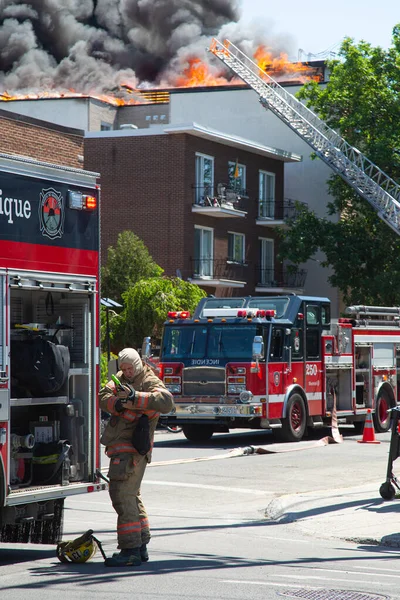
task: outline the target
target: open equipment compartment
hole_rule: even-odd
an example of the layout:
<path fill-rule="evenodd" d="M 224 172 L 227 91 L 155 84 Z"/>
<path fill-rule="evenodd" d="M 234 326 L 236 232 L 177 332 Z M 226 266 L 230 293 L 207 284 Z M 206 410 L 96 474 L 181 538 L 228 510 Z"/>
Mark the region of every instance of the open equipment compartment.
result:
<path fill-rule="evenodd" d="M 92 394 L 92 383 L 89 375 L 92 371 L 92 341 L 89 333 L 93 328 L 93 295 L 78 283 L 51 282 L 44 290 L 43 277 L 39 284 L 35 279 L 13 279 L 10 284 L 10 331 L 11 429 L 10 484 L 13 489 L 41 485 L 58 480 L 52 473 L 57 464 L 52 457 L 59 447 L 62 452 L 62 439 L 69 446 L 68 454 L 65 450 L 66 465 L 59 465 L 59 483 L 66 485 L 71 481 L 87 480 L 93 472 L 93 465 L 88 461 L 89 453 L 88 444 L 89 436 L 88 425 L 93 417 L 91 404 L 88 400 Z M 51 382 L 42 386 L 41 377 Z M 54 368 L 53 361 L 62 363 Z M 35 456 L 39 452 L 45 456 Z"/>

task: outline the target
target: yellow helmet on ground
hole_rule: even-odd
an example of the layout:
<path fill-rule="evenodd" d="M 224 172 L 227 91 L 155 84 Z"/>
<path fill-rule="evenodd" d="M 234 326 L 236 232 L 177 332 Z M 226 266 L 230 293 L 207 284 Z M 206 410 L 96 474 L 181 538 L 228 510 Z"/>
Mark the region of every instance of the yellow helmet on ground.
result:
<path fill-rule="evenodd" d="M 75 539 L 64 542 L 60 542 L 57 546 L 56 553 L 59 560 L 64 563 L 84 563 L 86 562 L 95 555 L 98 545 L 102 551 L 99 541 L 93 536 L 93 530 L 89 530 L 81 536 Z"/>

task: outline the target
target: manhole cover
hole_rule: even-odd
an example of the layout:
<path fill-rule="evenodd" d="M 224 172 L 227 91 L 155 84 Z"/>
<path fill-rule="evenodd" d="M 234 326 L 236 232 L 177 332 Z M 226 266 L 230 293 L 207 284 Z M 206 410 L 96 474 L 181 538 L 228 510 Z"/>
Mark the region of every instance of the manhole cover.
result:
<path fill-rule="evenodd" d="M 296 598 L 302 598 L 308 600 L 389 600 L 389 597 L 385 595 L 375 594 L 367 594 L 362 592 L 342 590 L 328 590 L 294 589 L 277 592 L 281 595 Z"/>

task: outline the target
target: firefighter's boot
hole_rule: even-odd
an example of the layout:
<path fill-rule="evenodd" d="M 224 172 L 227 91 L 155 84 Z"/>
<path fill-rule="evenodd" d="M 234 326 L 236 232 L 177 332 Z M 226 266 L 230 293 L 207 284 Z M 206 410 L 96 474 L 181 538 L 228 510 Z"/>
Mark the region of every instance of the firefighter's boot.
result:
<path fill-rule="evenodd" d="M 140 548 L 140 552 L 141 560 L 142 562 L 146 562 L 149 560 L 149 556 L 146 544 L 142 544 L 142 545 Z"/>
<path fill-rule="evenodd" d="M 105 562 L 105 566 L 109 567 L 128 566 L 140 566 L 142 561 L 141 558 L 141 551 L 140 547 L 134 548 L 123 549 L 118 553 L 114 553 L 111 558 L 106 558 Z"/>

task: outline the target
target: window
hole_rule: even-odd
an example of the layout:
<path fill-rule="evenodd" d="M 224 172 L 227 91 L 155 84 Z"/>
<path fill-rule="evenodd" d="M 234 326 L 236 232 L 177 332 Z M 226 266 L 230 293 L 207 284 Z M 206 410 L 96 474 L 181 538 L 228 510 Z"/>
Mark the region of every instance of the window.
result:
<path fill-rule="evenodd" d="M 321 319 L 322 325 L 330 326 L 330 306 L 328 305 L 321 305 Z"/>
<path fill-rule="evenodd" d="M 260 253 L 260 273 L 259 280 L 260 284 L 268 287 L 272 287 L 275 285 L 274 276 L 274 240 L 263 238 L 259 238 L 260 245 L 259 249 Z"/>
<path fill-rule="evenodd" d="M 206 197 L 214 197 L 214 157 L 196 153 L 195 171 L 196 183 L 195 181 L 196 194 L 195 198 L 196 204 L 204 204 Z"/>
<path fill-rule="evenodd" d="M 273 329 L 272 333 L 270 353 L 270 360 L 274 361 L 275 360 L 282 360 L 283 354 L 283 344 L 284 338 L 283 329 Z"/>
<path fill-rule="evenodd" d="M 101 122 L 100 129 L 102 131 L 108 131 L 112 129 L 112 124 L 110 123 L 105 122 Z"/>
<path fill-rule="evenodd" d="M 243 194 L 246 188 L 246 169 L 245 165 L 239 164 L 236 162 L 231 162 L 231 160 L 228 164 L 228 187 L 234 190 L 239 194 Z"/>
<path fill-rule="evenodd" d="M 232 232 L 228 232 L 228 260 L 239 263 L 245 263 L 245 238 L 244 234 L 236 233 Z"/>
<path fill-rule="evenodd" d="M 194 272 L 195 276 L 212 278 L 213 274 L 213 229 L 205 228 L 195 226 L 195 249 Z"/>
<path fill-rule="evenodd" d="M 259 209 L 258 213 L 260 218 L 273 218 L 275 213 L 275 175 L 276 174 L 264 171 L 259 171 Z"/>
<path fill-rule="evenodd" d="M 320 307 L 319 306 L 311 305 L 307 305 L 306 311 L 306 315 L 307 325 L 318 325 L 320 322 L 319 315 L 320 311 Z"/>

